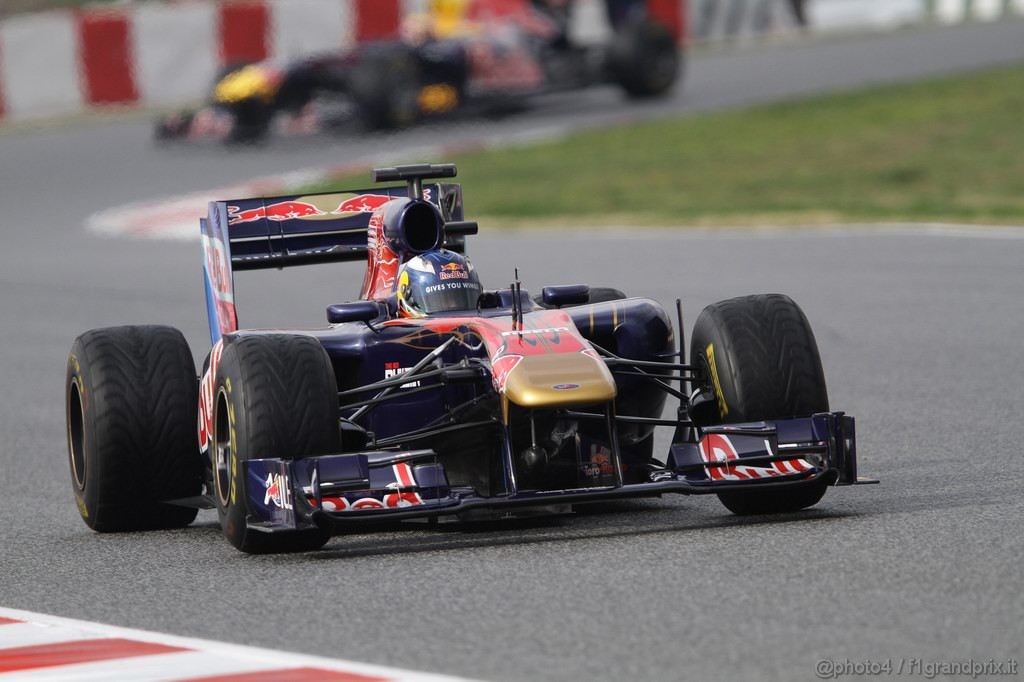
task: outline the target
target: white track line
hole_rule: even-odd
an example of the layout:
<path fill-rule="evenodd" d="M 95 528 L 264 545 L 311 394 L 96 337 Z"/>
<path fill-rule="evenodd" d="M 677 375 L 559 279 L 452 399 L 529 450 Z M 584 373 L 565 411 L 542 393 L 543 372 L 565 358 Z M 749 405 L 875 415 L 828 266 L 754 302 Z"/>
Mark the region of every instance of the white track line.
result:
<path fill-rule="evenodd" d="M 85 632 L 73 633 L 65 629 L 55 628 L 44 624 L 32 622 L 21 622 L 0 626 L 0 659 L 3 659 L 3 650 L 13 648 L 44 645 L 54 643 L 71 641 L 75 639 L 88 639 L 89 635 Z"/>
<path fill-rule="evenodd" d="M 41 668 L 14 673 L 0 674 L 0 680 L 23 682 L 166 682 L 216 676 L 237 675 L 247 673 L 264 672 L 288 666 L 268 666 L 265 661 L 243 660 L 200 651 L 184 652 L 116 659 L 94 662 Z"/>
<path fill-rule="evenodd" d="M 288 194 L 301 186 L 321 183 L 336 178 L 369 170 L 373 167 L 390 165 L 411 159 L 441 159 L 478 150 L 507 148 L 553 141 L 566 137 L 573 130 L 569 124 L 556 124 L 524 131 L 492 136 L 485 140 L 472 140 L 442 145 L 427 145 L 404 149 L 399 153 L 380 153 L 371 158 L 338 166 L 308 169 L 254 179 L 240 184 L 151 201 L 138 202 L 113 208 L 93 214 L 85 222 L 86 229 L 100 235 L 199 241 L 199 218 L 206 216 L 208 202 L 213 201 Z M 639 117 L 627 115 L 618 120 L 618 124 L 633 122 Z"/>

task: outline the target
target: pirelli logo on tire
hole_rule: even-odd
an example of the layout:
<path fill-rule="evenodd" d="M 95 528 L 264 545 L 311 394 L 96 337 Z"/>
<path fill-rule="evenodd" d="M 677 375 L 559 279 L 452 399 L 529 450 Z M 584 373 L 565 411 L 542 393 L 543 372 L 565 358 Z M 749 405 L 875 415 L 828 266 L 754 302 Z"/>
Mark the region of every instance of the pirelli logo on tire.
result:
<path fill-rule="evenodd" d="M 720 418 L 724 418 L 729 414 L 729 409 L 722 389 L 717 370 L 713 344 L 709 344 L 706 348 L 706 356 L 708 361 L 709 367 Z"/>

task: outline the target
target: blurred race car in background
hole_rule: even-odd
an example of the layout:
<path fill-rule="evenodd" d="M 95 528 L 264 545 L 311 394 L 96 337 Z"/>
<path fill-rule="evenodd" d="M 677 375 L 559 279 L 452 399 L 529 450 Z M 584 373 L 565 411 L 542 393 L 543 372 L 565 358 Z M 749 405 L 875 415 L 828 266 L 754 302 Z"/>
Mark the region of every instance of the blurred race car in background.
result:
<path fill-rule="evenodd" d="M 270 132 L 276 119 L 295 132 L 317 130 L 357 119 L 366 130 L 405 128 L 423 118 L 459 111 L 497 115 L 523 108 L 531 96 L 607 83 L 617 84 L 631 98 L 655 97 L 669 92 L 682 69 L 680 47 L 669 29 L 649 16 L 643 0 L 607 0 L 608 20 L 613 29 L 609 43 L 577 46 L 569 37 L 570 0 L 432 0 L 430 13 L 406 17 L 399 39 L 364 43 L 347 52 L 323 54 L 291 61 L 268 60 L 256 63 L 227 65 L 217 77 L 206 105 L 198 109 L 175 112 L 157 121 L 157 140 L 214 138 L 240 142 L 259 140 Z"/>
<path fill-rule="evenodd" d="M 532 299 L 510 271 L 511 284 L 487 290 L 464 253 L 466 236 L 477 232 L 477 223 L 464 221 L 461 187 L 451 182 L 423 183 L 456 175 L 452 164 L 377 169 L 376 181 L 404 180 L 406 185 L 317 194 L 213 202 L 201 223 L 207 312 L 212 343 L 199 378 L 188 343 L 178 330 L 164 326 L 128 326 L 92 330 L 76 338 L 68 358 L 66 384 L 68 449 L 74 497 L 82 520 L 99 532 L 185 527 L 205 508 L 218 510 L 223 533 L 233 546 L 250 554 L 318 549 L 334 534 L 405 519 L 474 521 L 569 512 L 574 504 L 675 493 L 716 494 L 727 508 L 742 515 L 792 512 L 816 504 L 830 486 L 867 483 L 857 476 L 854 418 L 831 409 L 814 335 L 801 309 L 784 294 L 744 296 L 708 305 L 695 321 L 687 363 L 681 306 L 677 300 L 677 327 L 659 302 L 582 284 L 545 287 Z M 286 330 L 242 329 L 234 305 L 234 272 L 343 261 L 363 261 L 366 267 L 359 299 L 327 306 L 327 326 Z M 663 415 L 669 396 L 679 401 L 677 409 Z M 658 427 L 669 432 L 655 445 Z"/>

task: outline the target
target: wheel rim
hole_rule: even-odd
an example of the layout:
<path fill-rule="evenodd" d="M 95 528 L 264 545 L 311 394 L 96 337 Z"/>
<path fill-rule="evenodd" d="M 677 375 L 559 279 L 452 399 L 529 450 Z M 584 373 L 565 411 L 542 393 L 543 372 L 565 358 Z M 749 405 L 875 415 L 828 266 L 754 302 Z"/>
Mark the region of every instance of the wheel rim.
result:
<path fill-rule="evenodd" d="M 216 404 L 213 446 L 214 450 L 214 474 L 217 499 L 221 507 L 227 509 L 229 502 L 231 479 L 231 457 L 233 445 L 231 438 L 231 431 L 226 391 L 222 389 L 218 392 Z"/>
<path fill-rule="evenodd" d="M 67 420 L 68 434 L 69 456 L 74 483 L 79 491 L 84 490 L 86 481 L 86 462 L 84 454 L 84 414 L 78 377 L 72 379 L 69 391 Z"/>

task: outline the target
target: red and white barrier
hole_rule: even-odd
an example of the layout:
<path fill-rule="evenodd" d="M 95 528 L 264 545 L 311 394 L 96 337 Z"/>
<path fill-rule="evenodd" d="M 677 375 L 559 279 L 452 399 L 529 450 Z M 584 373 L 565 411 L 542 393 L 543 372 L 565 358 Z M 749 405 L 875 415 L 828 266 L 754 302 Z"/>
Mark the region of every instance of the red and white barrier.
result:
<path fill-rule="evenodd" d="M 359 42 L 396 36 L 403 16 L 426 9 L 426 0 L 166 0 L 162 3 L 150 2 L 17 16 L 0 21 L 0 119 L 19 120 L 85 111 L 99 106 L 171 106 L 203 98 L 218 71 L 227 64 L 271 58 L 294 58 L 318 52 L 348 48 Z M 602 40 L 609 34 L 603 0 L 576 0 L 571 31 L 576 40 Z M 685 0 L 646 0 L 652 14 L 674 29 L 678 37 L 684 35 Z"/>
<path fill-rule="evenodd" d="M 367 0 L 263 0 L 259 1 L 150 3 L 122 7 L 53 12 L 13 17 L 0 23 L 0 99 L 4 104 L 1 115 L 16 119 L 75 112 L 98 106 L 168 105 L 202 97 L 221 65 L 277 57 L 292 57 L 348 46 L 358 40 L 382 34 L 380 26 L 366 16 Z M 397 5 L 399 0 L 376 0 L 375 6 Z"/>
<path fill-rule="evenodd" d="M 699 42 L 740 41 L 791 34 L 799 32 L 828 33 L 855 31 L 886 31 L 909 25 L 933 22 L 948 24 L 973 21 L 993 21 L 1024 14 L 1024 0 L 801 0 L 689 0 L 688 7 L 691 38 Z M 803 7 L 806 25 L 801 27 L 797 6 Z"/>

